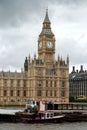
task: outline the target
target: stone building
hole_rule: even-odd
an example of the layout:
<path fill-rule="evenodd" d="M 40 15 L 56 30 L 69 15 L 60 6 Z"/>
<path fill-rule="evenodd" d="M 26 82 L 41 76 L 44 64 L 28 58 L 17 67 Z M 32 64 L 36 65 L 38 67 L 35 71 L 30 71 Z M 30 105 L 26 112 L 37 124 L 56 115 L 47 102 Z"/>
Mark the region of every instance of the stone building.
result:
<path fill-rule="evenodd" d="M 75 97 L 76 98 L 81 96 L 82 97 L 87 97 L 87 71 L 83 69 L 83 68 L 82 64 L 81 67 L 79 71 L 77 70 L 75 70 L 75 66 L 73 66 L 73 69 L 71 73 L 70 72 L 69 81 L 69 93 L 70 97 Z"/>
<path fill-rule="evenodd" d="M 52 31 L 51 28 L 51 23 L 48 16 L 48 12 L 46 9 L 46 14 L 43 22 L 42 29 L 41 33 L 39 34 L 38 41 L 37 46 L 38 44 L 38 59 L 35 53 L 34 57 L 32 61 L 30 55 L 27 57 L 26 58 L 24 64 L 24 71 L 20 73 L 16 72 L 3 72 L 5 71 L 0 72 L 0 101 L 12 101 L 17 102 L 17 101 L 36 100 L 46 100 L 56 102 L 68 102 L 69 100 L 69 58 L 68 55 L 65 62 L 59 55 L 56 61 L 55 58 L 55 36 Z"/>

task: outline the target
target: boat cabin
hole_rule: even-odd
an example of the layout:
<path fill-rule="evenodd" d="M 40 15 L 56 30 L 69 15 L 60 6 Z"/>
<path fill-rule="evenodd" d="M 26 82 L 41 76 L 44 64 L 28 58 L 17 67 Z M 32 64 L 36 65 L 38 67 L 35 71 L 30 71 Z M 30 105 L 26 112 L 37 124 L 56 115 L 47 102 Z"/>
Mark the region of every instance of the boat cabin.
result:
<path fill-rule="evenodd" d="M 52 119 L 54 117 L 54 113 L 50 111 L 40 111 L 39 114 L 41 119 Z"/>

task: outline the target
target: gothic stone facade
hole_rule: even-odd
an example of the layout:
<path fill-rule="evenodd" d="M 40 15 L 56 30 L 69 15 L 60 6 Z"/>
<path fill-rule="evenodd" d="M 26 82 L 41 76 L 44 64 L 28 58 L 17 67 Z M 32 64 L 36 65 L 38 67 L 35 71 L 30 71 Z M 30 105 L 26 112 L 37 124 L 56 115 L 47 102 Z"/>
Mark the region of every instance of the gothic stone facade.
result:
<path fill-rule="evenodd" d="M 69 76 L 69 84 L 70 82 L 69 89 L 69 96 L 72 97 L 76 98 L 79 97 L 86 97 L 87 99 L 87 70 L 84 70 L 82 64 L 79 72 L 78 69 L 76 72 L 75 70 L 75 66 L 73 66 L 73 69 Z"/>
<path fill-rule="evenodd" d="M 38 58 L 37 58 L 35 53 L 33 60 L 31 60 L 30 54 L 28 58 L 26 57 L 24 65 L 24 71 L 20 73 L 16 72 L 3 72 L 3 70 L 0 74 L 0 100 L 3 101 L 14 101 L 14 102 L 18 101 L 35 100 L 46 100 L 56 102 L 68 102 L 69 100 L 69 59 L 68 55 L 66 61 L 64 61 L 59 55 L 57 60 L 55 60 L 55 37 L 51 29 L 51 24 L 48 15 L 48 11 L 46 11 L 45 19 L 44 19 L 41 33 L 40 34 L 38 40 Z"/>

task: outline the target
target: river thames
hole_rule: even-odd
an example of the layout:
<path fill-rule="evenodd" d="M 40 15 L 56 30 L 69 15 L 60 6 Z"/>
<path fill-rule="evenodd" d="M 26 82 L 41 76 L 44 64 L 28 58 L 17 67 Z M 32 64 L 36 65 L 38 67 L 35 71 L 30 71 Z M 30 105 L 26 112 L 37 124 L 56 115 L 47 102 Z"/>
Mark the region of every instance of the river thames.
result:
<path fill-rule="evenodd" d="M 29 124 L 15 123 L 0 123 L 0 130 L 87 130 L 87 122 L 78 122 L 76 123 L 66 123 L 52 124 Z"/>

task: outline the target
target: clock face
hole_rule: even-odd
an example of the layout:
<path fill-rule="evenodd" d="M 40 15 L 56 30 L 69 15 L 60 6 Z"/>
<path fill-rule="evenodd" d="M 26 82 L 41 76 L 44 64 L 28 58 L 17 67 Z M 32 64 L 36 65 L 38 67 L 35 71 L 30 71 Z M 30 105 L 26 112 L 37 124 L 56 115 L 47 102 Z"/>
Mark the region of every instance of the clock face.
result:
<path fill-rule="evenodd" d="M 39 48 L 42 48 L 42 42 L 39 43 Z"/>
<path fill-rule="evenodd" d="M 47 41 L 47 46 L 48 48 L 52 48 L 53 46 L 52 42 L 51 41 Z"/>

